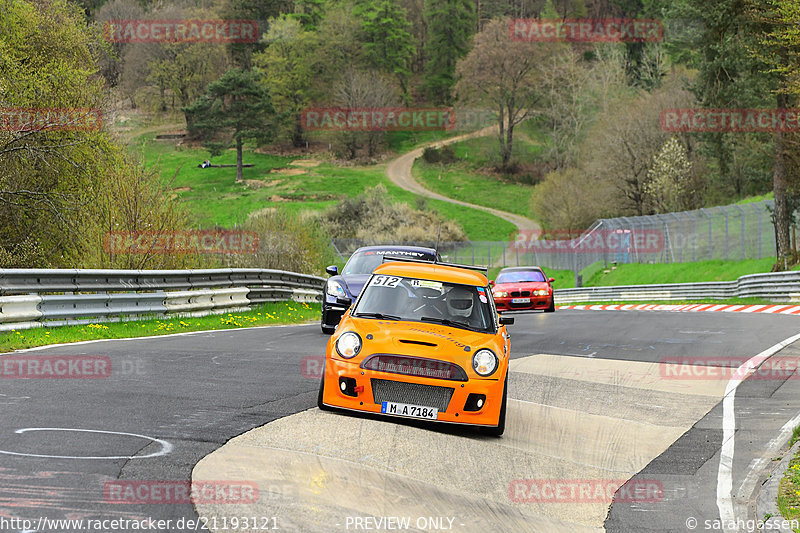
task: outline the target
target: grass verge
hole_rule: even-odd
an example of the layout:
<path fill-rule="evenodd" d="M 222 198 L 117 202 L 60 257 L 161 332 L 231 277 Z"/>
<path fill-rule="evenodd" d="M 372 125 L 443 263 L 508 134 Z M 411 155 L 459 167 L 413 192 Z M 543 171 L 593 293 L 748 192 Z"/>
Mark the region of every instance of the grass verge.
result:
<path fill-rule="evenodd" d="M 786 520 L 796 520 L 800 519 L 800 451 L 791 460 L 785 473 L 779 484 L 777 499 L 776 503 L 781 514 Z"/>
<path fill-rule="evenodd" d="M 739 261 L 716 260 L 688 263 L 648 264 L 641 264 L 635 263 L 619 265 L 614 269 L 600 269 L 588 279 L 584 278 L 584 286 L 601 286 L 676 283 L 720 281 L 729 281 L 734 280 L 741 276 L 749 274 L 769 272 L 775 261 L 774 257 Z"/>
<path fill-rule="evenodd" d="M 149 336 L 196 331 L 230 329 L 256 326 L 301 323 L 319 319 L 321 305 L 293 302 L 265 303 L 254 307 L 250 311 L 197 317 L 167 317 L 121 322 L 110 322 L 82 325 L 38 328 L 0 333 L 0 353 L 39 346 L 102 339 L 112 339 Z"/>

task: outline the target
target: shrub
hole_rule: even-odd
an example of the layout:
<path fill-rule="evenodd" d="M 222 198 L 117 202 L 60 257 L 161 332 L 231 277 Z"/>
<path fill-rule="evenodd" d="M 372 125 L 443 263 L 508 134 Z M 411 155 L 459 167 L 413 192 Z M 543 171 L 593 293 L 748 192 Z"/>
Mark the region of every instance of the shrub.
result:
<path fill-rule="evenodd" d="M 466 241 L 466 235 L 461 227 L 453 221 L 445 221 L 434 211 L 415 209 L 405 203 L 392 203 L 384 186 L 379 185 L 354 198 L 345 199 L 323 213 L 321 219 L 324 226 L 334 238 L 356 239 L 369 242 L 398 243 L 409 243 L 429 242 L 436 239 L 436 235 L 441 226 L 441 241 Z"/>

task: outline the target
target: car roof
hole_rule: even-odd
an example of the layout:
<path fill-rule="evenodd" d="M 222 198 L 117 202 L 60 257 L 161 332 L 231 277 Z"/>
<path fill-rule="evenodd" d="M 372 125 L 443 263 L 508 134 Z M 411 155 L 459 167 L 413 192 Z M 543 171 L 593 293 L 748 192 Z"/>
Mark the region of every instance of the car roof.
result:
<path fill-rule="evenodd" d="M 487 278 L 480 272 L 444 265 L 429 263 L 392 261 L 383 264 L 376 268 L 373 273 L 378 274 L 399 276 L 426 279 L 435 281 L 446 282 L 484 287 L 488 284 Z"/>
<path fill-rule="evenodd" d="M 537 270 L 541 271 L 542 269 L 541 267 L 537 266 L 527 266 L 523 267 L 508 267 L 501 269 L 499 273 L 508 272 L 513 272 L 526 271 Z"/>
<path fill-rule="evenodd" d="M 395 245 L 372 245 L 358 248 L 353 254 L 368 251 L 380 250 L 399 251 L 415 251 L 427 253 L 431 255 L 436 255 L 437 251 L 433 248 L 417 246 Z"/>

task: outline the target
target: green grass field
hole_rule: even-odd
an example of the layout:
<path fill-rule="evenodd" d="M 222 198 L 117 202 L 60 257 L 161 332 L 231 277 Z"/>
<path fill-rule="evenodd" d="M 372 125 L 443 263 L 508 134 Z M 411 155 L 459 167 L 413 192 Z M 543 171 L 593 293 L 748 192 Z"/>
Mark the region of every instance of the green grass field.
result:
<path fill-rule="evenodd" d="M 168 317 L 142 320 L 56 327 L 49 328 L 45 327 L 0 333 L 0 353 L 32 347 L 52 344 L 69 343 L 88 340 L 140 337 L 184 332 L 226 329 L 307 322 L 320 319 L 320 305 L 294 302 L 290 301 L 258 305 L 246 312 L 228 313 L 198 317 Z"/>
<path fill-rule="evenodd" d="M 654 264 L 621 264 L 607 274 L 601 269 L 589 278 L 584 278 L 584 286 L 593 286 L 630 285 L 645 284 L 678 283 L 734 280 L 743 275 L 758 273 L 769 272 L 775 261 L 773 258 L 739 261 L 731 261 L 717 260 L 688 263 Z"/>
<path fill-rule="evenodd" d="M 393 185 L 385 175 L 385 165 L 343 167 L 328 163 L 306 162 L 297 163 L 297 158 L 260 154 L 246 149 L 244 156 L 244 163 L 253 163 L 255 167 L 243 169 L 244 183 L 235 183 L 235 168 L 197 168 L 198 164 L 209 157 L 209 153 L 202 149 L 183 148 L 172 142 L 155 140 L 150 133 L 137 139 L 130 150 L 140 154 L 148 166 L 157 166 L 164 180 L 171 180 L 170 185 L 174 192 L 186 205 L 199 225 L 230 227 L 245 221 L 249 214 L 265 208 L 277 208 L 297 212 L 305 210 L 322 210 L 347 197 L 353 197 L 378 184 L 386 186 L 391 198 L 415 206 L 420 198 Z M 427 205 L 444 217 L 459 222 L 471 240 L 506 240 L 514 229 L 513 225 L 488 213 L 434 200 L 426 200 Z M 235 164 L 235 152 L 231 150 L 211 159 L 213 164 Z"/>
<path fill-rule="evenodd" d="M 416 161 L 412 170 L 414 177 L 427 188 L 445 196 L 474 204 L 497 209 L 529 217 L 535 216 L 530 207 L 530 200 L 535 186 L 513 181 L 510 177 L 497 176 L 486 171 L 498 163 L 497 157 L 498 151 L 497 140 L 494 135 L 466 140 L 450 145 L 459 161 L 451 164 L 428 163 L 421 159 Z M 524 138 L 518 138 L 515 142 L 514 156 L 516 160 L 529 161 L 536 160 L 541 151 L 541 145 L 530 136 L 526 134 Z"/>

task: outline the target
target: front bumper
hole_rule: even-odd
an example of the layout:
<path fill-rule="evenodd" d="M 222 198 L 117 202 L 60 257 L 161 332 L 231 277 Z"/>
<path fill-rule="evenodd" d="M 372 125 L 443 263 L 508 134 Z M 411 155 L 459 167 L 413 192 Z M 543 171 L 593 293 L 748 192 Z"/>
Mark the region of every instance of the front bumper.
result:
<path fill-rule="evenodd" d="M 334 327 L 338 325 L 342 317 L 346 311 L 346 308 L 336 305 L 336 298 L 325 293 L 321 308 L 322 316 L 322 323 L 325 325 Z"/>
<path fill-rule="evenodd" d="M 357 363 L 326 357 L 322 402 L 328 406 L 357 411 L 381 414 L 382 400 L 438 408 L 437 422 L 490 426 L 498 426 L 506 369 L 502 367 L 491 378 L 457 381 L 429 378 L 361 369 Z M 485 396 L 482 408 L 473 411 L 465 409 L 470 394 Z M 341 390 L 340 383 L 347 379 L 355 380 L 355 393 L 352 386 L 346 386 L 348 394 Z M 441 404 L 443 396 L 450 396 L 445 406 Z M 439 389 L 452 389 L 452 394 Z"/>
<path fill-rule="evenodd" d="M 552 301 L 552 295 L 545 295 L 541 296 L 530 296 L 530 302 L 526 303 L 512 303 L 513 298 L 509 297 L 495 298 L 495 305 L 498 311 L 527 310 L 544 310 L 550 308 Z"/>

